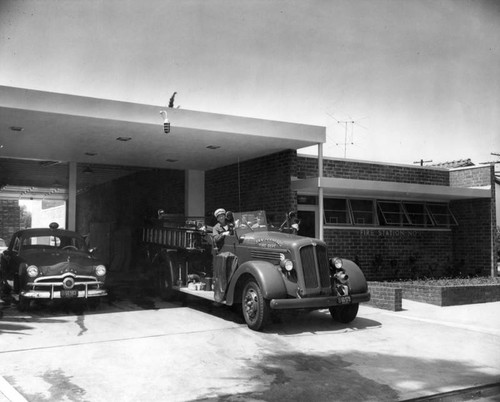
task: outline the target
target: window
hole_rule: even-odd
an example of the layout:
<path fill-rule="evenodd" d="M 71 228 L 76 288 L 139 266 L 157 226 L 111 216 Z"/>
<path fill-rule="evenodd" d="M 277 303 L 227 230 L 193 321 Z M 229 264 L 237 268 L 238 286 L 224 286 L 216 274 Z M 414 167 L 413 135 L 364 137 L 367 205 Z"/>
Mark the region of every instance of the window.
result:
<path fill-rule="evenodd" d="M 354 223 L 356 225 L 375 225 L 376 223 L 374 211 L 374 200 L 350 200 L 350 204 L 353 215 Z"/>
<path fill-rule="evenodd" d="M 380 225 L 395 226 L 406 226 L 411 224 L 408 217 L 403 209 L 401 202 L 389 201 L 378 201 L 379 213 L 379 219 Z"/>
<path fill-rule="evenodd" d="M 352 225 L 351 219 L 348 208 L 347 199 L 336 199 L 328 198 L 324 200 L 324 220 L 326 224 L 343 225 Z"/>
<path fill-rule="evenodd" d="M 458 224 L 446 203 L 434 203 L 407 201 L 360 199 L 324 198 L 324 225 L 375 226 L 400 227 L 419 227 L 423 228 L 442 227 L 448 228 Z"/>
<path fill-rule="evenodd" d="M 416 203 L 404 202 L 403 205 L 407 215 L 409 218 L 412 225 L 417 226 L 425 227 L 429 226 L 433 226 L 431 218 L 428 211 L 423 203 Z"/>
<path fill-rule="evenodd" d="M 426 205 L 427 209 L 429 212 L 435 225 L 437 226 L 444 227 L 454 226 L 458 225 L 457 221 L 451 212 L 447 204 L 442 204 L 432 203 Z"/>

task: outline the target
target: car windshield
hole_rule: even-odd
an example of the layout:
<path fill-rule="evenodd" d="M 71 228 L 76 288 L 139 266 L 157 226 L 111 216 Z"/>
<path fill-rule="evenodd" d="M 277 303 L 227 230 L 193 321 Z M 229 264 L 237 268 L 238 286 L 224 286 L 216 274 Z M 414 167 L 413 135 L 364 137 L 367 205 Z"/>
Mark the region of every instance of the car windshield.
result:
<path fill-rule="evenodd" d="M 23 237 L 21 247 L 23 249 L 46 248 L 69 249 L 83 251 L 87 251 L 87 248 L 83 238 L 69 235 L 38 235 L 34 236 Z"/>
<path fill-rule="evenodd" d="M 235 230 L 238 235 L 251 231 L 268 231 L 268 223 L 265 211 L 261 210 L 257 210 L 255 211 L 233 213 Z"/>

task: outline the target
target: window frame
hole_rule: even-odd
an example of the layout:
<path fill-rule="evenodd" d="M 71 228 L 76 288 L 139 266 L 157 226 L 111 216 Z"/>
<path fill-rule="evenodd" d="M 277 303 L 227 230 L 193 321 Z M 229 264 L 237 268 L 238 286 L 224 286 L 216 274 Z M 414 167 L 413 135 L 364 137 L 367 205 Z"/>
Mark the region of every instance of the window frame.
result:
<path fill-rule="evenodd" d="M 450 229 L 454 226 L 458 226 L 458 222 L 451 211 L 449 203 L 445 202 L 427 201 L 382 199 L 364 198 L 358 198 L 324 197 L 324 206 L 329 199 L 345 201 L 345 209 L 333 210 L 323 207 L 323 222 L 326 227 L 364 227 L 368 226 L 373 227 L 420 229 Z M 356 202 L 369 202 L 371 205 L 371 210 L 372 222 L 361 221 L 362 216 L 368 214 L 368 210 L 359 209 L 355 206 Z M 332 211 L 338 213 L 345 213 L 347 222 L 337 223 L 327 221 L 328 214 L 327 211 Z M 414 205 L 416 210 L 411 210 Z"/>

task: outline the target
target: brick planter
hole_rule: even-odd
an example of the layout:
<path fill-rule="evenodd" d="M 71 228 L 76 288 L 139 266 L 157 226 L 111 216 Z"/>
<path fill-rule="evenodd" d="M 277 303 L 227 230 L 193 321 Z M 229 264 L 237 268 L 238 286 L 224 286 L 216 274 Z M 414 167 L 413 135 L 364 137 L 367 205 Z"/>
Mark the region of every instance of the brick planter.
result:
<path fill-rule="evenodd" d="M 402 284 L 398 286 L 403 289 L 403 298 L 416 301 L 442 306 L 462 305 L 500 301 L 500 284 L 482 285 L 443 286 L 421 285 L 423 286 L 409 285 Z"/>
<path fill-rule="evenodd" d="M 383 309 L 383 300 L 388 298 L 390 293 L 386 288 L 391 288 L 397 290 L 402 290 L 402 298 L 420 302 L 442 306 L 462 305 L 500 301 L 500 282 L 496 284 L 452 285 L 441 286 L 435 285 L 423 285 L 400 282 L 395 283 L 387 282 L 369 282 L 369 288 L 372 293 L 372 299 L 375 299 L 374 305 L 381 304 Z"/>
<path fill-rule="evenodd" d="M 378 308 L 394 311 L 402 311 L 402 290 L 400 287 L 394 286 L 390 283 L 378 282 L 369 282 L 368 284 L 371 298 L 368 304 Z"/>

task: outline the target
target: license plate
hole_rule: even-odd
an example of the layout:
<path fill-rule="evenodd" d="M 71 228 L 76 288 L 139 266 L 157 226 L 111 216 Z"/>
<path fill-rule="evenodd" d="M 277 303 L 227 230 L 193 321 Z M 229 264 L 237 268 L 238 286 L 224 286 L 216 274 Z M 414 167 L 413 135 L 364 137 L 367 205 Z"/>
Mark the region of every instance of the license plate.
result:
<path fill-rule="evenodd" d="M 61 298 L 73 298 L 78 297 L 78 290 L 61 290 Z"/>
<path fill-rule="evenodd" d="M 351 297 L 352 296 L 338 296 L 338 304 L 350 304 L 352 302 Z"/>

